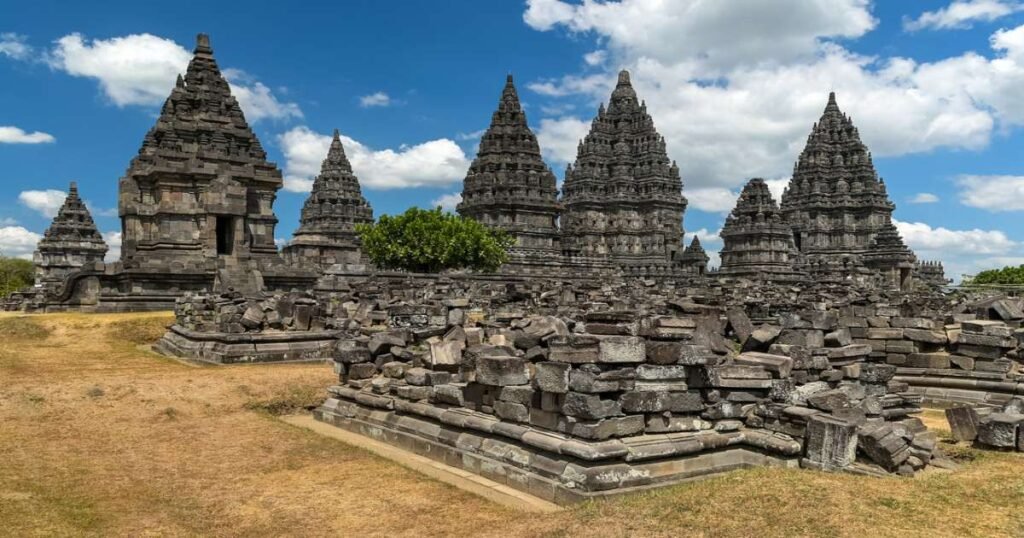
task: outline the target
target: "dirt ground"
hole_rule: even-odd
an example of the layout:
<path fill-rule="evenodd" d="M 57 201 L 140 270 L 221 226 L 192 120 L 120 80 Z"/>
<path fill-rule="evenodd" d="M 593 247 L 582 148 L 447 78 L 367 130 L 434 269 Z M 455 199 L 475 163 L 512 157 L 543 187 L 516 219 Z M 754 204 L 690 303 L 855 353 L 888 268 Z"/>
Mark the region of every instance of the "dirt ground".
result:
<path fill-rule="evenodd" d="M 796 470 L 754 469 L 646 493 L 588 503 L 551 515 L 523 514 L 501 507 L 340 442 L 285 424 L 274 417 L 319 403 L 334 375 L 327 365 L 196 366 L 163 358 L 140 347 L 158 338 L 172 318 L 167 314 L 1 316 L 0 324 L 0 534 L 7 536 L 636 536 L 1024 536 L 1024 455 L 979 451 L 966 447 L 945 445 L 964 465 L 956 472 L 928 472 L 912 479 L 879 479 Z M 941 412 L 927 412 L 930 427 L 944 428 Z"/>

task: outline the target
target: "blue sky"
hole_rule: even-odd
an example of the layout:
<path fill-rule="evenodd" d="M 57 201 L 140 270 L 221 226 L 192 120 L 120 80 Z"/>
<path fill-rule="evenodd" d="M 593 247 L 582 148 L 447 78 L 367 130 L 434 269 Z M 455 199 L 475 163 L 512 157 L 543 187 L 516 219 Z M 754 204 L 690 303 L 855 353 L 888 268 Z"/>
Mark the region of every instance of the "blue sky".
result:
<path fill-rule="evenodd" d="M 326 152 L 329 132 L 340 129 L 365 193 L 378 215 L 454 199 L 508 73 L 512 71 L 547 160 L 559 178 L 619 68 L 628 68 L 680 168 L 691 205 L 685 216 L 686 231 L 698 233 L 712 251 L 721 247 L 716 233 L 746 179 L 760 175 L 779 193 L 831 89 L 858 126 L 895 203 L 900 232 L 922 259 L 942 259 L 952 275 L 1008 263 L 1024 263 L 1024 160 L 1020 159 L 1024 130 L 1024 12 L 1019 2 L 1007 0 L 872 2 L 866 0 L 662 1 L 448 1 L 442 2 L 335 2 L 292 8 L 269 2 L 180 2 L 174 7 L 149 3 L 5 3 L 0 9 L 0 247 L 6 255 L 29 255 L 71 179 L 77 181 L 102 231 L 117 245 L 116 186 L 200 32 L 209 32 L 218 62 L 228 75 L 252 126 L 287 179 L 275 206 L 280 222 L 277 237 L 290 238 L 310 180 Z"/>

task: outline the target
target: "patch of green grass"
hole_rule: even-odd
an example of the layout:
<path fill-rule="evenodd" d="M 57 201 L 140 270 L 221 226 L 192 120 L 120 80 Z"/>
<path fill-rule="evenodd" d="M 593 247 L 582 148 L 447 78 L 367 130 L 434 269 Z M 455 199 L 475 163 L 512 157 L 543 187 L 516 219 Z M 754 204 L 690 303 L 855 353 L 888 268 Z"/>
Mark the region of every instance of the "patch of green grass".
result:
<path fill-rule="evenodd" d="M 44 327 L 29 317 L 25 316 L 0 319 L 0 338 L 8 338 L 28 340 L 33 340 L 46 338 L 51 332 L 48 328 Z"/>
<path fill-rule="evenodd" d="M 275 416 L 291 414 L 316 407 L 323 402 L 325 395 L 320 387 L 304 385 L 290 385 L 290 386 L 278 389 L 268 397 L 251 399 L 243 405 L 246 409 L 264 412 Z"/>

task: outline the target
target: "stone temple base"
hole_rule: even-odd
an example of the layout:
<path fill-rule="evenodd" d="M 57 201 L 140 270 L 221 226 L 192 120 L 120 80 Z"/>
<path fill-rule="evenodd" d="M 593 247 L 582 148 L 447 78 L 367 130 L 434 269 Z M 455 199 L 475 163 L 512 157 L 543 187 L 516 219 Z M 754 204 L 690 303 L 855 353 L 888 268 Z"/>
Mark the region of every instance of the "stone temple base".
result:
<path fill-rule="evenodd" d="M 787 442 L 765 431 L 701 432 L 649 435 L 593 442 L 558 434 L 529 426 L 502 422 L 489 415 L 460 408 L 445 408 L 437 405 L 394 400 L 394 409 L 381 409 L 376 396 L 338 386 L 330 388 L 332 396 L 313 412 L 317 420 L 375 439 L 476 474 L 555 503 L 565 505 L 595 498 L 673 484 L 743 468 L 773 465 L 795 468 L 799 466 L 800 446 L 791 439 Z"/>
<path fill-rule="evenodd" d="M 899 368 L 895 380 L 907 383 L 911 392 L 921 394 L 926 402 L 943 406 L 953 404 L 965 404 L 1001 407 L 1014 398 L 1024 396 L 1024 382 L 1008 379 L 1004 374 L 945 369 Z"/>
<path fill-rule="evenodd" d="M 332 349 L 340 335 L 338 331 L 313 331 L 246 333 L 241 334 L 197 332 L 175 325 L 154 345 L 154 350 L 165 355 L 216 364 L 283 362 L 321 362 L 330 359 Z"/>

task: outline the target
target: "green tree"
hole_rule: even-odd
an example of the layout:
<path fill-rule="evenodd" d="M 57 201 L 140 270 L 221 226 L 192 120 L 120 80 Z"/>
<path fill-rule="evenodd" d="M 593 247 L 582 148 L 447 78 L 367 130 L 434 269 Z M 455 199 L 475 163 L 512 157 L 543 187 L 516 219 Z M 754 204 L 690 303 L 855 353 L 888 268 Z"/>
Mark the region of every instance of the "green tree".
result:
<path fill-rule="evenodd" d="M 980 272 L 970 281 L 970 285 L 994 284 L 1005 285 L 1024 285 L 1024 264 L 1017 267 L 1009 266 L 999 269 L 993 269 Z"/>
<path fill-rule="evenodd" d="M 0 256 L 0 297 L 2 297 L 31 285 L 34 281 L 34 271 L 32 262 L 24 259 L 15 258 Z"/>
<path fill-rule="evenodd" d="M 362 242 L 362 249 L 374 264 L 381 268 L 423 272 L 438 272 L 443 270 L 464 268 L 480 271 L 494 271 L 508 260 L 507 250 L 515 243 L 514 238 L 502 231 L 491 229 L 474 220 L 443 212 L 440 207 L 430 211 L 414 207 L 397 216 L 382 215 L 376 224 L 359 224 L 356 229 Z"/>

